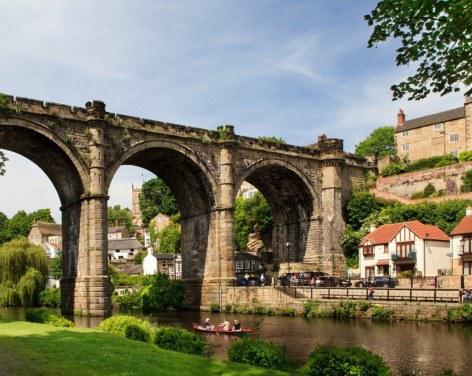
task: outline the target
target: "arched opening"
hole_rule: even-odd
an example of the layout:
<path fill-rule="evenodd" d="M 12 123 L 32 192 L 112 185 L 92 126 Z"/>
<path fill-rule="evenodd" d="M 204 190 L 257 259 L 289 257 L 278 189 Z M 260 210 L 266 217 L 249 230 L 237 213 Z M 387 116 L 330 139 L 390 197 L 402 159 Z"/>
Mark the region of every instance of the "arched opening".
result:
<path fill-rule="evenodd" d="M 35 123 L 11 118 L 0 121 L 0 148 L 21 155 L 39 167 L 49 179 L 56 191 L 61 205 L 61 213 L 59 217 L 59 210 L 55 210 L 56 222 L 62 223 L 62 230 L 53 225 L 47 230 L 41 229 L 49 233 L 43 239 L 38 233 L 36 241 L 44 242 L 46 238 L 53 243 L 49 252 L 54 253 L 59 247 L 53 247 L 59 244 L 63 255 L 61 288 L 62 298 L 62 309 L 64 313 L 72 313 L 74 305 L 74 297 L 75 279 L 77 272 L 79 241 L 80 213 L 80 207 L 79 203 L 80 197 L 84 192 L 87 176 L 85 169 L 72 150 L 60 139 L 43 126 Z M 33 195 L 39 200 L 40 190 Z M 30 184 L 34 187 L 35 182 L 25 182 L 23 184 Z"/>
<path fill-rule="evenodd" d="M 317 203 L 314 191 L 307 179 L 296 168 L 285 162 L 266 160 L 257 163 L 250 167 L 240 178 L 236 186 L 240 196 L 253 197 L 257 198 L 257 194 L 261 194 L 269 204 L 272 220 L 269 233 L 262 233 L 258 236 L 253 234 L 248 238 L 248 245 L 245 250 L 238 244 L 238 249 L 248 252 L 260 258 L 261 268 L 269 277 L 279 274 L 312 271 L 315 267 L 316 261 L 311 257 L 318 245 L 317 241 L 316 226 L 314 219 Z M 254 264 L 248 261 L 244 262 L 236 258 L 236 273 L 241 275 L 241 269 Z M 265 206 L 256 203 L 263 216 L 267 216 Z M 255 188 L 259 193 L 251 192 L 251 186 Z M 250 189 L 243 193 L 245 184 Z M 262 252 L 258 254 L 258 247 L 262 247 Z M 251 250 L 251 242 L 256 248 Z M 310 264 L 305 262 L 310 258 Z M 252 270 L 254 276 L 256 270 Z"/>
<path fill-rule="evenodd" d="M 195 286 L 209 275 L 207 259 L 209 249 L 217 249 L 217 240 L 212 225 L 216 200 L 214 192 L 216 185 L 211 175 L 202 162 L 190 151 L 178 145 L 167 142 L 161 142 L 157 141 L 138 145 L 125 152 L 121 159 L 111 166 L 107 175 L 110 183 L 119 166 L 124 165 L 129 165 L 143 168 L 160 178 L 169 188 L 175 198 L 180 215 L 181 237 L 180 249 L 182 260 L 182 278 L 187 285 L 195 282 Z M 199 305 L 200 291 L 196 291 L 192 294 L 195 299 L 189 303 Z"/>

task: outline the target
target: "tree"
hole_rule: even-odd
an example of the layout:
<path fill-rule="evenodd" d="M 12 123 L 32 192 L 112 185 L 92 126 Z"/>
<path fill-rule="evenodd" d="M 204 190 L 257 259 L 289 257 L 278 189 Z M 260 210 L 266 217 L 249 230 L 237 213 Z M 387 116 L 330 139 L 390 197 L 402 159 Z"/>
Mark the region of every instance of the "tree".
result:
<path fill-rule="evenodd" d="M 455 91 L 459 91 L 460 84 L 470 87 L 465 94 L 472 95 L 472 61 L 471 57 L 472 45 L 472 0 L 447 0 L 425 1 L 399 0 L 381 0 L 370 14 L 363 16 L 369 25 L 375 27 L 368 41 L 369 49 L 390 38 L 398 38 L 402 45 L 397 49 L 396 62 L 397 66 L 417 64 L 416 72 L 400 83 L 391 86 L 394 101 L 407 95 L 409 100 L 417 100 L 422 99 L 432 92 L 439 93 L 443 95 Z"/>
<path fill-rule="evenodd" d="M 63 256 L 62 252 L 58 252 L 57 256 L 55 258 L 51 259 L 49 264 L 50 274 L 54 279 L 58 279 L 62 278 L 63 274 L 62 268 L 63 260 Z"/>
<path fill-rule="evenodd" d="M 367 218 L 373 213 L 377 213 L 383 208 L 383 204 L 375 198 L 372 194 L 362 191 L 353 193 L 346 206 L 347 218 L 347 223 L 351 226 L 353 230 L 359 230 L 364 223 Z"/>
<path fill-rule="evenodd" d="M 128 230 L 130 234 L 134 234 L 134 228 L 132 215 L 131 211 L 127 208 L 123 208 L 122 209 L 120 205 L 116 205 L 112 207 L 108 207 L 108 225 L 113 226 L 125 226 Z"/>
<path fill-rule="evenodd" d="M 273 216 L 269 204 L 261 193 L 259 191 L 251 198 L 246 199 L 241 196 L 236 198 L 235 207 L 235 239 L 239 250 L 245 250 L 248 240 L 249 234 L 257 230 L 261 232 L 261 234 L 268 234 L 272 231 L 273 223 Z"/>
<path fill-rule="evenodd" d="M 140 205 L 143 219 L 143 223 L 146 227 L 152 219 L 158 214 L 160 213 L 172 216 L 179 212 L 178 206 L 174 196 L 167 185 L 159 178 L 157 177 L 145 182 L 142 187 L 142 193 L 140 197 Z"/>
<path fill-rule="evenodd" d="M 8 159 L 2 151 L 0 151 L 0 176 L 4 175 L 6 170 L 5 169 L 5 165 L 8 160 Z"/>
<path fill-rule="evenodd" d="M 382 157 L 395 154 L 395 132 L 394 127 L 390 126 L 385 126 L 374 129 L 369 136 L 358 144 L 355 149 L 355 154 L 361 157 L 365 157 L 368 155 L 374 155 L 377 157 Z"/>
<path fill-rule="evenodd" d="M 180 225 L 171 221 L 168 226 L 159 232 L 157 236 L 160 242 L 159 251 L 162 253 L 168 253 L 172 254 L 180 252 L 181 244 L 181 230 Z"/>
<path fill-rule="evenodd" d="M 4 242 L 9 241 L 18 237 L 27 237 L 30 231 L 32 226 L 35 221 L 40 221 L 45 222 L 54 223 L 54 220 L 51 214 L 50 209 L 40 209 L 36 211 L 29 214 L 22 210 L 18 211 L 12 218 L 6 221 L 2 229 L 0 226 L 0 244 Z"/>

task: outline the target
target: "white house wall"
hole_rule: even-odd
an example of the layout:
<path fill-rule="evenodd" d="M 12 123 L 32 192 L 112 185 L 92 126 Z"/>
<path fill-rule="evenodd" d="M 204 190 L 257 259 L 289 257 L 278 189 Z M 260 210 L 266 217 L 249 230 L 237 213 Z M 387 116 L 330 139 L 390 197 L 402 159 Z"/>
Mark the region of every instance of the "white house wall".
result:
<path fill-rule="evenodd" d="M 425 243 L 426 265 L 425 263 L 426 269 L 423 273 L 423 276 L 438 276 L 438 269 L 447 269 L 450 267 L 451 261 L 450 257 L 448 256 L 449 250 L 449 242 L 436 241 L 430 240 L 426 240 Z"/>

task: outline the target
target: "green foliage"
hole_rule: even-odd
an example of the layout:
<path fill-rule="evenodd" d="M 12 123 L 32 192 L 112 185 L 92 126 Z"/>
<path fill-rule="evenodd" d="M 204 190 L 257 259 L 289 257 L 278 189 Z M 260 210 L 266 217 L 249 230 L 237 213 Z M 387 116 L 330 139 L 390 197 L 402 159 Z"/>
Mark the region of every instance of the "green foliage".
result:
<path fill-rule="evenodd" d="M 463 182 L 463 184 L 461 188 L 462 192 L 472 192 L 472 170 L 470 170 L 466 172 L 462 178 Z"/>
<path fill-rule="evenodd" d="M 13 283 L 9 281 L 8 281 L 4 283 L 0 283 L 0 307 L 11 307 L 18 306 L 21 304 L 19 295 Z"/>
<path fill-rule="evenodd" d="M 318 316 L 319 314 L 319 302 L 314 300 L 308 300 L 304 303 L 303 308 L 303 316 L 307 318 L 313 318 Z"/>
<path fill-rule="evenodd" d="M 16 288 L 18 292 L 22 306 L 31 306 L 36 305 L 39 301 L 39 295 L 45 285 L 43 275 L 39 271 L 32 267 L 30 267 L 17 283 Z"/>
<path fill-rule="evenodd" d="M 353 193 L 346 206 L 346 211 L 349 225 L 351 226 L 351 230 L 359 230 L 367 218 L 374 213 L 378 213 L 385 206 L 382 202 L 378 200 L 371 194 L 367 192 L 363 191 L 358 191 Z"/>
<path fill-rule="evenodd" d="M 426 187 L 425 187 L 423 192 L 425 196 L 425 197 L 429 197 L 436 193 L 436 190 L 433 184 L 432 183 L 428 183 Z"/>
<path fill-rule="evenodd" d="M 136 327 L 140 328 L 142 332 L 146 333 L 148 339 L 152 338 L 153 329 L 151 325 L 148 321 L 142 320 L 132 316 L 122 315 L 115 315 L 103 321 L 98 325 L 98 329 L 111 334 L 122 337 L 127 337 L 127 329 L 130 325 L 134 328 L 129 331 L 137 332 Z"/>
<path fill-rule="evenodd" d="M 191 332 L 187 330 L 174 327 L 159 327 L 156 331 L 154 339 L 155 344 L 162 348 L 185 353 L 190 354 L 204 355 L 209 351 L 209 347 L 204 338 L 198 334 Z"/>
<path fill-rule="evenodd" d="M 148 253 L 140 249 L 134 256 L 133 261 L 135 265 L 141 265 L 143 262 L 143 260 L 147 254 Z"/>
<path fill-rule="evenodd" d="M 152 219 L 158 214 L 160 213 L 168 215 L 176 215 L 179 211 L 178 207 L 174 196 L 167 185 L 159 178 L 157 177 L 145 182 L 142 187 L 142 193 L 140 197 L 140 206 L 143 218 L 143 223 L 146 227 Z"/>
<path fill-rule="evenodd" d="M 6 94 L 0 93 L 0 115 L 9 115 L 12 111 L 12 109 L 10 107 L 10 100 Z"/>
<path fill-rule="evenodd" d="M 157 237 L 160 241 L 159 246 L 159 251 L 162 253 L 174 254 L 180 252 L 181 244 L 181 229 L 180 224 L 170 221 L 169 225 L 165 227 L 165 228 L 158 232 Z"/>
<path fill-rule="evenodd" d="M 246 250 L 249 234 L 259 230 L 263 235 L 271 233 L 273 226 L 273 219 L 271 210 L 269 204 L 261 193 L 257 192 L 254 197 L 246 199 L 241 196 L 236 198 L 235 205 L 235 240 L 239 250 L 243 251 Z"/>
<path fill-rule="evenodd" d="M 0 176 L 4 175 L 6 171 L 5 166 L 8 159 L 2 151 L 0 151 Z"/>
<path fill-rule="evenodd" d="M 390 309 L 382 307 L 383 306 L 374 306 L 372 310 L 372 318 L 373 320 L 382 321 L 387 321 L 392 319 L 393 317 L 394 311 Z"/>
<path fill-rule="evenodd" d="M 230 361 L 249 364 L 270 369 L 287 370 L 291 368 L 291 364 L 287 357 L 285 348 L 263 340 L 256 338 L 243 337 L 233 342 L 229 350 L 228 355 Z"/>
<path fill-rule="evenodd" d="M 126 338 L 143 342 L 149 342 L 150 338 L 150 334 L 148 330 L 144 329 L 142 326 L 135 324 L 130 324 L 125 327 L 125 329 L 124 333 Z"/>
<path fill-rule="evenodd" d="M 397 66 L 412 65 L 416 66 L 416 72 L 398 84 L 392 85 L 393 99 L 399 99 L 407 94 L 409 100 L 417 100 L 422 99 L 432 92 L 443 94 L 459 91 L 462 84 L 467 88 L 472 86 L 472 72 L 470 60 L 470 51 L 472 51 L 472 3 L 468 0 L 429 1 L 390 0 L 381 0 L 370 14 L 365 16 L 366 22 L 374 28 L 368 42 L 368 48 L 374 47 L 390 38 L 400 39 L 401 45 L 397 50 L 396 62 Z M 472 95 L 472 87 L 466 91 L 465 95 Z"/>
<path fill-rule="evenodd" d="M 338 306 L 333 309 L 333 317 L 337 319 L 343 319 L 341 320 L 357 318 L 358 314 L 357 309 L 357 304 L 356 302 L 348 301 L 341 301 Z"/>
<path fill-rule="evenodd" d="M 388 166 L 382 171 L 381 175 L 385 177 L 388 176 L 397 175 L 401 173 L 423 170 L 433 168 L 446 166 L 458 163 L 458 158 L 450 154 L 447 155 L 435 156 L 429 158 L 421 159 L 413 162 L 397 163 L 393 163 Z"/>
<path fill-rule="evenodd" d="M 414 193 L 411 197 L 411 199 L 418 199 L 432 197 L 438 197 L 443 195 L 445 191 L 439 191 L 437 192 L 435 187 L 432 183 L 428 183 L 424 189 L 423 191 Z"/>
<path fill-rule="evenodd" d="M 221 311 L 221 309 L 220 304 L 216 303 L 211 303 L 210 306 L 210 311 L 214 313 L 217 313 Z"/>
<path fill-rule="evenodd" d="M 353 230 L 351 225 L 347 225 L 342 235 L 341 241 L 343 249 L 343 252 L 346 258 L 346 262 L 350 259 L 348 267 L 355 267 L 358 263 L 358 246 L 362 239 L 365 234 L 364 232 L 359 230 L 357 231 Z"/>
<path fill-rule="evenodd" d="M 448 321 L 453 322 L 468 322 L 468 323 L 472 322 L 472 304 L 468 303 L 466 303 L 456 307 L 448 308 L 447 313 L 448 317 Z"/>
<path fill-rule="evenodd" d="M 472 151 L 463 151 L 459 153 L 459 161 L 461 162 L 472 161 Z"/>
<path fill-rule="evenodd" d="M 30 309 L 26 311 L 25 316 L 26 320 L 30 322 L 38 323 L 42 323 L 52 325 L 58 327 L 74 327 L 74 323 L 68 320 L 61 316 L 54 314 L 50 313 L 47 309 L 43 308 L 38 308 L 34 309 Z"/>
<path fill-rule="evenodd" d="M 145 313 L 154 312 L 162 312 L 171 309 L 179 309 L 183 307 L 184 293 L 184 287 L 181 280 L 170 280 L 167 275 L 158 274 L 158 275 L 148 277 L 145 282 L 146 284 L 142 292 L 143 302 L 143 310 Z"/>
<path fill-rule="evenodd" d="M 365 157 L 368 155 L 374 155 L 378 157 L 382 157 L 395 154 L 395 128 L 391 126 L 385 126 L 374 129 L 369 136 L 358 144 L 355 149 L 355 154 L 361 157 Z"/>
<path fill-rule="evenodd" d="M 40 209 L 36 211 L 29 214 L 22 210 L 17 212 L 11 219 L 5 220 L 2 216 L 3 226 L 0 226 L 0 245 L 5 242 L 9 241 L 18 237 L 27 237 L 34 222 L 39 221 L 45 222 L 54 223 L 54 219 L 53 219 L 51 214 L 50 209 Z"/>
<path fill-rule="evenodd" d="M 49 275 L 55 279 L 61 279 L 63 275 L 62 267 L 63 261 L 63 255 L 61 251 L 60 251 L 55 258 L 51 259 L 49 263 Z"/>
<path fill-rule="evenodd" d="M 44 290 L 39 294 L 39 304 L 44 307 L 60 307 L 61 305 L 61 292 L 60 288 L 48 288 Z"/>
<path fill-rule="evenodd" d="M 359 309 L 360 311 L 365 313 L 366 312 L 370 309 L 371 305 L 371 304 L 367 302 L 362 302 L 362 301 L 358 303 Z"/>
<path fill-rule="evenodd" d="M 283 307 L 280 312 L 283 316 L 287 316 L 294 317 L 296 314 L 296 310 L 294 308 L 290 307 Z"/>
<path fill-rule="evenodd" d="M 117 295 L 113 296 L 112 302 L 114 307 L 117 307 L 119 311 L 124 312 L 138 311 L 142 310 L 143 306 L 143 302 L 142 298 L 141 293 L 137 291 L 137 292 L 122 294 L 124 295 Z"/>
<path fill-rule="evenodd" d="M 122 209 L 120 205 L 116 205 L 112 207 L 108 207 L 108 226 L 125 226 L 131 235 L 135 232 L 135 227 L 133 224 L 133 220 L 131 211 L 127 208 L 123 208 Z"/>
<path fill-rule="evenodd" d="M 388 367 L 381 357 L 362 348 L 358 347 L 347 347 L 341 348 L 330 346 L 319 346 L 310 356 L 308 361 L 301 373 L 304 376 L 342 376 L 346 375 L 359 376 L 390 376 L 391 373 Z"/>
<path fill-rule="evenodd" d="M 271 143 L 277 145 L 286 144 L 286 141 L 283 139 L 279 137 L 271 136 L 260 136 L 259 135 L 258 140 L 260 143 L 264 142 Z"/>

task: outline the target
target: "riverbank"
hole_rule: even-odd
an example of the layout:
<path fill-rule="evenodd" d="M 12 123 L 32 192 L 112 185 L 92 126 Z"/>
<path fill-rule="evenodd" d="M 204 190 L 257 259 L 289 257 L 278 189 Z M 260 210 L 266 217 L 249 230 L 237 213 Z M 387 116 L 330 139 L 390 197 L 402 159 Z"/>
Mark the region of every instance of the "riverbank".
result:
<path fill-rule="evenodd" d="M 97 375 L 190 375 L 194 376 L 215 375 L 245 375 L 252 376 L 287 375 L 286 373 L 201 357 L 189 355 L 162 349 L 152 345 L 117 337 L 91 329 L 74 329 L 58 328 L 43 324 L 36 324 L 25 322 L 8 322 L 0 320 L 0 375 L 62 375 L 69 374 L 89 376 Z"/>

